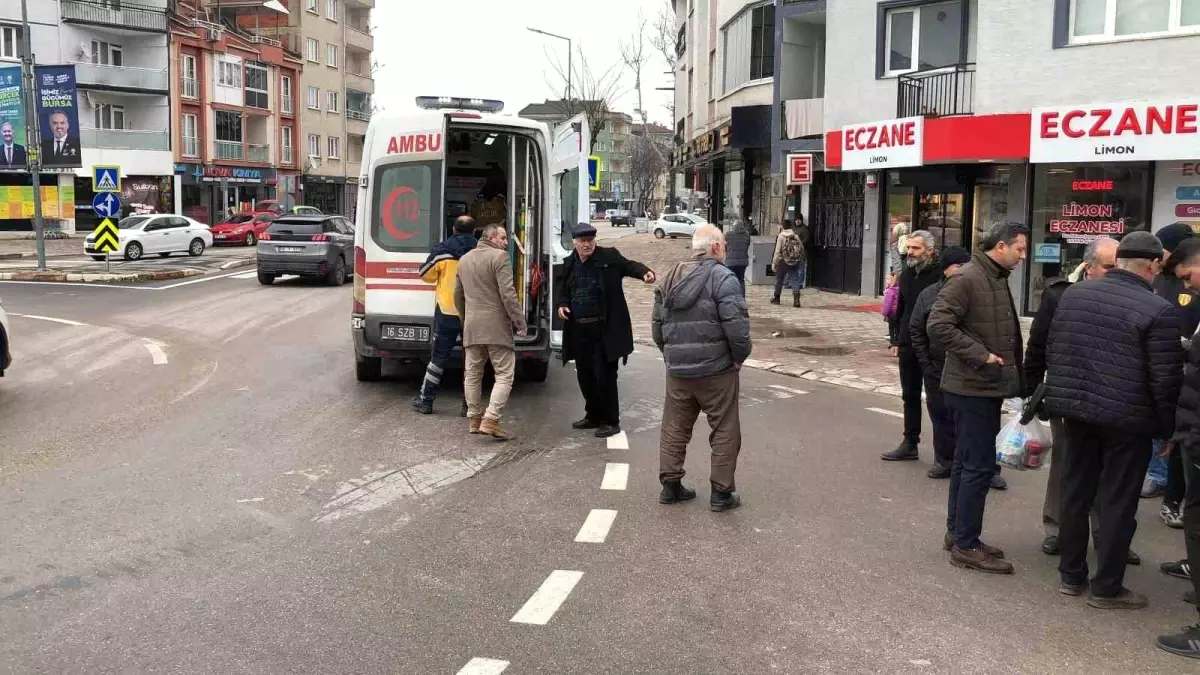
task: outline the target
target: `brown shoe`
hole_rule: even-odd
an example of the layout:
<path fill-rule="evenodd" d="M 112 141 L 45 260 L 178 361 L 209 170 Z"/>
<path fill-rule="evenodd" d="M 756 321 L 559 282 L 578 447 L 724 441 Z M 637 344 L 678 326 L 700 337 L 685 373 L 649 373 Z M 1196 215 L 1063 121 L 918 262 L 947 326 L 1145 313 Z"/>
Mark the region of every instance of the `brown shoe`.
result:
<path fill-rule="evenodd" d="M 469 434 L 481 434 L 481 429 L 482 417 L 469 417 Z"/>
<path fill-rule="evenodd" d="M 500 427 L 499 420 L 488 418 L 484 418 L 481 423 L 478 433 L 485 434 L 499 440 L 506 441 L 512 439 L 513 435 L 505 431 Z"/>
<path fill-rule="evenodd" d="M 952 549 L 950 554 L 951 564 L 955 566 L 993 574 L 1013 574 L 1013 565 L 1005 560 L 992 557 L 985 552 L 982 547 L 978 547 L 970 549 L 963 549 L 955 545 Z"/>
<path fill-rule="evenodd" d="M 1000 548 L 988 545 L 980 541 L 981 548 L 990 556 L 999 559 L 1005 559 L 1004 551 Z M 948 532 L 944 535 L 943 548 L 946 551 L 950 551 L 954 546 L 954 541 L 951 534 Z"/>

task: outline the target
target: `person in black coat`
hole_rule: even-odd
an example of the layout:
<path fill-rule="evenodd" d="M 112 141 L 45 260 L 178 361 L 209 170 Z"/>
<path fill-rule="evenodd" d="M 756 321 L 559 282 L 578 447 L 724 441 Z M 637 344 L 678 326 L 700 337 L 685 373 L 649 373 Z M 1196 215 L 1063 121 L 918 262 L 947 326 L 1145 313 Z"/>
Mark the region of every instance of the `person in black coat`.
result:
<path fill-rule="evenodd" d="M 919 459 L 918 447 L 922 423 L 921 402 L 923 380 L 922 369 L 915 352 L 911 347 L 909 326 L 913 310 L 922 291 L 940 281 L 943 275 L 935 242 L 931 233 L 920 229 L 908 236 L 907 254 L 902 272 L 899 277 L 899 314 L 897 320 L 889 324 L 892 355 L 898 357 L 899 373 L 904 412 L 903 440 L 896 448 L 881 454 L 881 459 L 887 461 L 909 461 Z"/>
<path fill-rule="evenodd" d="M 1064 292 L 1052 319 L 1048 349 L 1045 409 L 1051 416 L 1064 418 L 1067 450 L 1063 457 L 1059 538 L 1061 592 L 1080 596 L 1088 586 L 1089 513 L 1098 498 L 1101 517 L 1097 543 L 1097 565 L 1088 605 L 1099 608 L 1129 609 L 1147 606 L 1147 599 L 1122 586 L 1134 527 L 1141 482 L 1150 460 L 1153 437 L 1168 438 L 1174 429 L 1175 408 L 1182 379 L 1182 349 L 1179 337 L 1179 318 L 1170 303 L 1154 294 L 1150 283 L 1160 270 L 1164 251 L 1158 239 L 1146 231 L 1127 233 L 1117 248 L 1117 267 L 1102 278 L 1079 282 Z"/>
<path fill-rule="evenodd" d="M 596 229 L 588 223 L 580 223 L 572 229 L 575 251 L 564 261 L 561 283 L 557 284 L 555 303 L 556 314 L 563 322 L 562 356 L 564 364 L 575 360 L 578 381 L 585 403 L 585 416 L 571 425 L 576 429 L 595 429 L 596 437 L 607 437 L 619 433 L 620 427 L 617 383 L 618 363 L 633 351 L 633 337 L 630 314 L 621 282 L 626 276 L 652 285 L 656 280 L 656 274 L 643 264 L 626 259 L 617 249 L 597 246 L 595 240 Z"/>

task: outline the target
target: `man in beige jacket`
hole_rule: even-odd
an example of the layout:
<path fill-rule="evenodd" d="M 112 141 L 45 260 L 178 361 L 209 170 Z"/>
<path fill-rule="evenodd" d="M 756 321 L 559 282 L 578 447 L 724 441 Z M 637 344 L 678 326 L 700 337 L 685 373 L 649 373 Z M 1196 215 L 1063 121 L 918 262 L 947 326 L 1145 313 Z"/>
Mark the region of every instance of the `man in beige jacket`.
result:
<path fill-rule="evenodd" d="M 513 438 L 499 424 L 501 412 L 508 399 L 514 378 L 515 364 L 513 329 L 523 335 L 528 330 L 514 286 L 514 276 L 508 257 L 508 234 L 502 225 L 493 224 L 486 227 L 476 248 L 466 254 L 458 261 L 455 306 L 463 321 L 462 341 L 465 360 L 464 392 L 468 408 L 469 428 L 471 434 L 486 434 L 501 440 Z M 488 360 L 494 365 L 495 381 L 486 412 L 481 412 L 481 383 Z"/>

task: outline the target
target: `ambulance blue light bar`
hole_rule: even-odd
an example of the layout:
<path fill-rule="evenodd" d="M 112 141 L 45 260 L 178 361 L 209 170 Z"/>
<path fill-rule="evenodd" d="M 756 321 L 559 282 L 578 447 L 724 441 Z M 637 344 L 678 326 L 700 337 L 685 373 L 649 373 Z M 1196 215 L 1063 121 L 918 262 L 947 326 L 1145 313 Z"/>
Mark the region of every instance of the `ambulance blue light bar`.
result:
<path fill-rule="evenodd" d="M 504 109 L 503 101 L 476 98 L 444 97 L 421 96 L 416 98 L 417 107 L 427 110 L 468 110 L 494 114 L 499 113 Z"/>

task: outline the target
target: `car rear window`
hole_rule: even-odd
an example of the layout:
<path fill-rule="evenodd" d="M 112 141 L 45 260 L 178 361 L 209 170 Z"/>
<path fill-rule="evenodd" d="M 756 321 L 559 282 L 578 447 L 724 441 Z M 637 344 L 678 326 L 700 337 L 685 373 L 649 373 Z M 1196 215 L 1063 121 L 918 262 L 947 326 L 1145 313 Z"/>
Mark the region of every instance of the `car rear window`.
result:
<path fill-rule="evenodd" d="M 248 222 L 254 218 L 253 214 L 238 214 L 229 218 L 226 222 L 231 223 L 238 224 Z"/>
<path fill-rule="evenodd" d="M 323 232 L 323 221 L 316 221 L 308 220 L 300 221 L 284 219 L 276 219 L 267 230 L 270 233 L 288 233 L 298 235 L 306 235 L 319 234 Z"/>
<path fill-rule="evenodd" d="M 399 164 L 390 164 L 379 167 L 375 173 L 370 224 L 371 238 L 384 250 L 392 252 L 427 252 L 436 240 L 440 239 L 437 225 L 440 221 L 441 203 L 441 162 L 410 162 Z"/>

